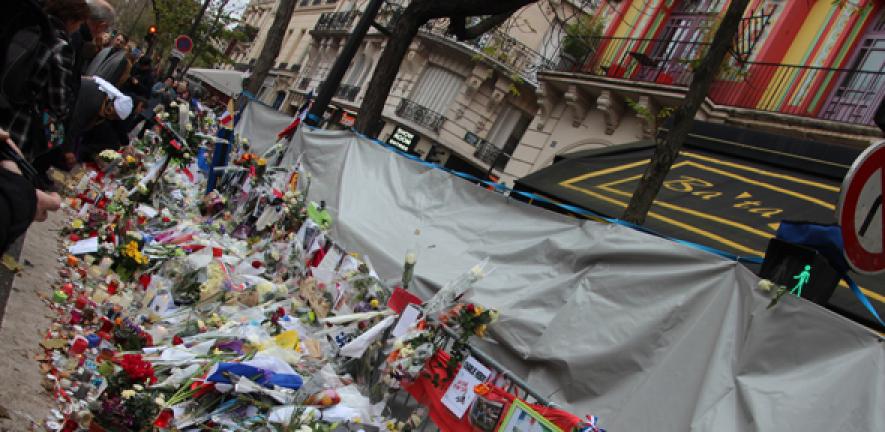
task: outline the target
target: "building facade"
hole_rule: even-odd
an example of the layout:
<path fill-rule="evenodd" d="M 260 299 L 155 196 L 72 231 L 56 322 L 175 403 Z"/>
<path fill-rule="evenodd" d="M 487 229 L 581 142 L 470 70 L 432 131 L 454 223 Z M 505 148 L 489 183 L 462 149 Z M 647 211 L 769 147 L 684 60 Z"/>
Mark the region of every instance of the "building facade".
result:
<path fill-rule="evenodd" d="M 385 126 L 378 138 L 419 157 L 480 176 L 501 176 L 508 159 L 522 139 L 537 111 L 538 71 L 552 66 L 559 37 L 551 37 L 550 28 L 561 8 L 573 14 L 580 9 L 579 2 L 543 2 L 525 7 L 499 28 L 473 41 L 460 42 L 447 35 L 447 20 L 432 21 L 421 30 L 411 46 L 389 95 L 383 113 Z M 346 39 L 359 17 L 365 2 L 342 2 L 332 11 L 322 14 L 310 34 L 311 42 L 296 83 L 289 91 L 282 109 L 292 111 L 312 92 L 316 92 L 336 59 Z M 364 40 L 332 102 L 337 111 L 331 122 L 346 128 L 353 124 L 378 60 L 386 44 L 386 37 L 373 28 Z M 387 2 L 376 21 L 385 26 L 394 25 L 406 2 Z"/>
<path fill-rule="evenodd" d="M 277 108 L 282 108 L 288 106 L 289 89 L 293 88 L 312 41 L 309 33 L 315 26 L 322 14 L 334 10 L 342 4 L 354 4 L 353 0 L 296 0 L 294 11 L 286 29 L 282 46 L 267 79 L 258 95 L 259 99 Z M 274 19 L 274 14 L 278 6 L 278 0 L 251 0 L 244 11 L 242 20 L 246 24 L 259 30 L 252 42 L 238 43 L 231 51 L 232 64 L 225 67 L 230 69 L 249 70 L 257 60 L 265 43 L 269 31 Z"/>
<path fill-rule="evenodd" d="M 864 147 L 881 138 L 882 132 L 873 124 L 873 117 L 885 94 L 885 2 L 876 0 L 830 1 L 751 0 L 733 46 L 696 118 L 701 120 L 854 147 Z M 652 137 L 665 120 L 662 109 L 679 105 L 692 78 L 692 67 L 705 53 L 717 24 L 728 7 L 728 0 L 631 0 L 613 4 L 616 10 L 607 16 L 597 31 L 584 33 L 580 49 L 560 50 L 561 61 L 554 68 L 538 73 L 537 115 L 504 169 L 511 178 L 519 178 L 545 167 L 563 155 Z M 561 45 L 566 46 L 576 38 L 571 33 Z"/>

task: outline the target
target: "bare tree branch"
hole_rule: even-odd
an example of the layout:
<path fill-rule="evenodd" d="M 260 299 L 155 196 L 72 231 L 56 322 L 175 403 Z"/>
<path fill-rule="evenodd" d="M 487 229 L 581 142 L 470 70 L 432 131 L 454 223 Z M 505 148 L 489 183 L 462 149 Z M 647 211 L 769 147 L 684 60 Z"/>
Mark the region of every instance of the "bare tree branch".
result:
<path fill-rule="evenodd" d="M 484 19 L 478 23 L 470 27 L 465 29 L 462 35 L 454 34 L 460 40 L 469 40 L 474 39 L 504 23 L 518 8 L 494 15 Z"/>

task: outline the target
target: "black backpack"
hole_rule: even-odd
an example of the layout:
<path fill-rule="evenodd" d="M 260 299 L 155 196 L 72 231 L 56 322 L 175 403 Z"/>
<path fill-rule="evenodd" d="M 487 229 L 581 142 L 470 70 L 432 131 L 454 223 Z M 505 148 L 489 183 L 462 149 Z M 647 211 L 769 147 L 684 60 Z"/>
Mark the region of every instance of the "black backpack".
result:
<path fill-rule="evenodd" d="M 16 0 L 11 8 L 0 15 L 0 109 L 21 108 L 33 106 L 38 90 L 31 87 L 30 81 L 35 69 L 37 59 L 42 49 L 51 46 L 54 34 L 48 17 L 37 0 Z"/>

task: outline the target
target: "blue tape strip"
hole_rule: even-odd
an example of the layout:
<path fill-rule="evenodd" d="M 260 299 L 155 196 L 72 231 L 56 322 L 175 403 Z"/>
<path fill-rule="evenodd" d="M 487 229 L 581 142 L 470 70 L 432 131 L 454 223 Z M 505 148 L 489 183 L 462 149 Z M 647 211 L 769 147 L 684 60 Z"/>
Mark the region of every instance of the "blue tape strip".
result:
<path fill-rule="evenodd" d="M 867 297 L 860 289 L 856 283 L 847 275 L 845 274 L 844 279 L 848 284 L 852 292 L 855 296 L 868 311 L 874 316 L 881 326 L 885 327 L 885 323 L 880 316 Z"/>
<path fill-rule="evenodd" d="M 518 195 L 536 201 L 555 206 L 572 213 L 626 227 L 662 238 L 693 248 L 717 255 L 728 260 L 753 264 L 759 264 L 763 263 L 763 258 L 756 256 L 741 256 L 707 246 L 661 234 L 647 228 L 622 220 L 608 217 L 590 210 L 568 204 L 555 202 L 543 196 L 529 192 L 515 190 L 498 183 L 494 183 L 487 180 L 478 178 L 473 175 L 450 169 L 431 162 L 426 161 L 415 155 L 405 152 L 400 149 L 382 141 L 376 138 L 369 137 L 352 128 L 351 129 L 354 133 L 379 145 L 399 155 L 429 168 L 441 170 L 469 181 L 482 184 L 491 187 L 496 191 L 503 194 Z"/>

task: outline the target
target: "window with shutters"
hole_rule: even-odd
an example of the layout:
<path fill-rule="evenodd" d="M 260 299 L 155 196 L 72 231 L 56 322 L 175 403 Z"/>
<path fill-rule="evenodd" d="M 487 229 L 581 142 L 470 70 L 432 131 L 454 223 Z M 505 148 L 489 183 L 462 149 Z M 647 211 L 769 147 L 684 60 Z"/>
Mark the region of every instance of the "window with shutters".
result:
<path fill-rule="evenodd" d="M 411 100 L 417 104 L 443 115 L 455 97 L 460 91 L 464 81 L 463 77 L 446 69 L 436 66 L 430 65 L 425 70 L 414 89 L 412 93 Z"/>
<path fill-rule="evenodd" d="M 403 98 L 396 111 L 398 116 L 428 129 L 438 132 L 445 120 L 445 113 L 456 95 L 460 92 L 464 79 L 463 77 L 441 67 L 430 65 L 424 71 L 413 91 L 410 99 Z"/>
<path fill-rule="evenodd" d="M 495 169 L 503 169 L 512 153 L 518 145 L 529 125 L 533 117 L 514 106 L 508 104 L 502 110 L 483 145 L 478 145 L 475 156 L 488 164 L 493 165 Z"/>

